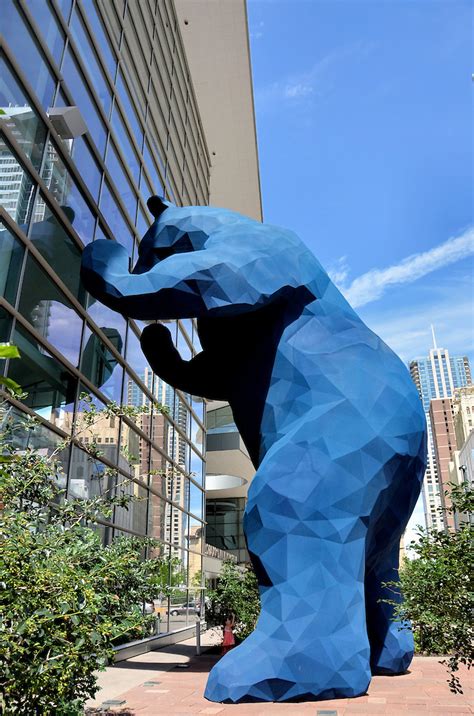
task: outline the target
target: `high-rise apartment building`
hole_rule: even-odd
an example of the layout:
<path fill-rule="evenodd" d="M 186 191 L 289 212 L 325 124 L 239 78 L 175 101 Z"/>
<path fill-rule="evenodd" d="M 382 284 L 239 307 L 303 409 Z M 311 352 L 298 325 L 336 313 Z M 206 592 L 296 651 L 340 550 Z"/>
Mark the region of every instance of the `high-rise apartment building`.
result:
<path fill-rule="evenodd" d="M 143 322 L 126 320 L 88 296 L 81 284 L 79 270 L 83 246 L 96 239 L 116 240 L 124 245 L 133 259 L 151 220 L 145 201 L 156 193 L 179 205 L 212 203 L 211 185 L 218 163 L 221 177 L 227 167 L 233 179 L 229 209 L 246 206 L 248 187 L 256 188 L 253 199 L 260 205 L 250 73 L 234 82 L 228 78 L 222 93 L 208 91 L 197 98 L 194 86 L 203 87 L 203 66 L 187 49 L 203 41 L 212 66 L 224 76 L 228 65 L 220 58 L 223 48 L 211 38 L 224 20 L 219 4 L 203 0 L 197 4 L 206 16 L 213 15 L 212 29 L 197 27 L 198 19 L 184 17 L 180 0 L 5 0 L 1 6 L 0 111 L 0 339 L 20 346 L 21 359 L 0 364 L 0 370 L 21 384 L 29 395 L 15 409 L 36 415 L 42 426 L 31 439 L 39 449 L 51 452 L 64 437 L 72 437 L 72 445 L 61 453 L 64 486 L 70 496 L 93 495 L 108 467 L 115 469 L 133 494 L 142 499 L 127 510 L 117 507 L 111 520 L 99 524 L 104 541 L 123 534 L 152 535 L 160 542 L 159 555 L 179 557 L 179 599 L 192 598 L 203 564 L 204 545 L 205 401 L 174 389 L 152 374 L 139 345 Z M 168 412 L 101 420 L 90 432 L 84 424 L 84 393 L 98 408 L 111 401 L 151 407 L 155 400 L 168 406 Z M 235 31 L 229 41 L 236 68 L 250 66 L 244 1 L 227 4 Z M 167 323 L 181 356 L 189 359 L 201 350 L 193 319 Z M 225 122 L 233 91 L 238 97 L 237 121 L 254 132 L 249 150 L 246 131 L 234 138 L 234 126 Z M 165 618 L 161 631 L 175 632 L 196 620 L 193 615 Z M 94 475 L 84 448 L 91 439 L 99 442 L 103 452 Z M 225 107 L 217 128 L 203 123 L 203 116 L 210 117 L 209 104 Z"/>
<path fill-rule="evenodd" d="M 423 497 L 426 523 L 428 528 L 444 529 L 445 521 L 439 510 L 443 507 L 442 487 L 440 484 L 433 433 L 433 428 L 430 418 L 430 402 L 436 399 L 449 398 L 454 394 L 454 390 L 471 384 L 471 375 L 469 361 L 466 356 L 450 356 L 449 351 L 443 348 L 438 348 L 434 338 L 434 346 L 427 357 L 416 359 L 410 362 L 410 373 L 420 395 L 427 418 L 428 442 L 427 468 L 425 474 L 423 485 Z"/>
<path fill-rule="evenodd" d="M 452 400 L 448 397 L 431 400 L 429 414 L 437 472 L 440 494 L 440 501 L 443 508 L 448 508 L 452 505 L 449 495 L 449 488 L 450 476 L 449 465 L 452 460 L 457 447 L 456 442 L 454 421 Z M 445 525 L 450 529 L 454 529 L 454 515 L 445 511 L 444 516 Z"/>

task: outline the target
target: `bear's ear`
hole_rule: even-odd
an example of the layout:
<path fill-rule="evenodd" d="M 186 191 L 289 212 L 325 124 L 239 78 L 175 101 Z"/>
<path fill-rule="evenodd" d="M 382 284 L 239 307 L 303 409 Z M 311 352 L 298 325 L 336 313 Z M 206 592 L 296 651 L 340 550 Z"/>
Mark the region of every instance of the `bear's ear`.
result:
<path fill-rule="evenodd" d="M 149 197 L 147 201 L 147 205 L 149 210 L 156 219 L 169 207 L 164 202 L 162 198 L 156 195 Z"/>

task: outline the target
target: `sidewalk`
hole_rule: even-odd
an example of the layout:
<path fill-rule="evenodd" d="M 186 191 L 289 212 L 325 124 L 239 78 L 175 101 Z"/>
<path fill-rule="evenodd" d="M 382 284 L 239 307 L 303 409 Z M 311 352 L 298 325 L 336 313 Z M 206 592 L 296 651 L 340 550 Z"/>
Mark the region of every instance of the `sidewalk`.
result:
<path fill-rule="evenodd" d="M 109 699 L 124 703 L 114 706 L 137 716 L 219 716 L 228 716 L 231 712 L 236 716 L 265 716 L 269 714 L 287 716 L 347 716 L 381 714 L 385 716 L 451 716 L 474 713 L 473 702 L 473 679 L 464 668 L 460 673 L 464 690 L 462 695 L 452 695 L 446 681 L 448 675 L 435 657 L 416 657 L 406 675 L 395 677 L 373 677 L 368 695 L 353 699 L 286 704 L 260 703 L 225 705 L 210 702 L 202 698 L 208 673 L 219 657 L 204 650 L 200 657 L 195 657 L 195 641 L 194 639 L 139 656 L 111 667 L 100 675 L 99 682 L 102 687 L 95 700 L 87 705 L 98 707 Z M 203 645 L 216 644 L 216 633 L 206 632 L 202 638 Z M 180 668 L 177 664 L 187 664 L 188 668 Z"/>

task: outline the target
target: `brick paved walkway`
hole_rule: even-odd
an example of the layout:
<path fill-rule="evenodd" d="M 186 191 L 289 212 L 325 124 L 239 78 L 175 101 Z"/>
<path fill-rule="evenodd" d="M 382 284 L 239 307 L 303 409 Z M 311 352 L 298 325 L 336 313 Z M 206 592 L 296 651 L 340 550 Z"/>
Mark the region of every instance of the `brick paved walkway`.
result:
<path fill-rule="evenodd" d="M 344 716 L 382 714 L 386 716 L 408 715 L 413 716 L 450 716 L 474 713 L 473 702 L 473 680 L 466 670 L 462 672 L 464 695 L 452 695 L 446 682 L 446 673 L 435 657 L 416 657 L 408 674 L 396 677 L 374 677 L 367 695 L 359 698 L 328 701 L 285 704 L 271 704 L 261 703 L 230 705 L 215 704 L 206 700 L 202 697 L 208 673 L 219 657 L 205 652 L 199 657 L 193 656 L 194 644 L 190 642 L 140 656 L 109 669 L 102 681 L 105 685 L 102 694 L 93 704 L 98 705 L 104 702 L 104 696 L 126 702 L 121 706 L 137 716 L 178 716 L 203 715 L 210 716 L 258 716 L 262 715 L 303 716 Z M 178 668 L 177 663 L 189 664 L 188 668 Z"/>

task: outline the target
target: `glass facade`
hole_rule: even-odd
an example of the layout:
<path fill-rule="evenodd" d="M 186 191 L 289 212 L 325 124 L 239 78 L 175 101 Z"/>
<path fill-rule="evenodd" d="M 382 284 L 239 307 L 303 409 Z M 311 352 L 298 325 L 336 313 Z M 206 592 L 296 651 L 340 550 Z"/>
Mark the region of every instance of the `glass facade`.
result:
<path fill-rule="evenodd" d="M 22 407 L 40 418 L 42 429 L 35 431 L 35 447 L 52 451 L 63 436 L 72 436 L 72 445 L 61 454 L 68 496 L 88 497 L 108 488 L 114 489 L 107 467 L 117 469 L 129 492 L 139 498 L 126 509 L 116 507 L 113 518 L 99 526 L 105 542 L 120 534 L 151 535 L 161 542 L 157 554 L 172 558 L 169 583 L 174 589 L 169 603 L 161 604 L 162 632 L 179 628 L 195 621 L 194 602 L 203 601 L 200 590 L 204 544 L 205 411 L 201 399 L 177 391 L 153 374 L 140 349 L 139 337 L 144 324 L 127 320 L 97 302 L 85 292 L 78 277 L 83 246 L 98 238 L 120 241 L 133 256 L 151 220 L 145 202 L 152 193 L 164 194 L 178 204 L 208 204 L 210 164 L 172 2 L 167 0 L 41 0 L 6 0 L 2 7 L 2 49 L 0 64 L 0 340 L 18 344 L 22 358 L 2 365 L 2 370 L 28 392 Z M 91 433 L 84 429 L 84 392 L 98 408 L 110 401 L 148 407 L 150 411 L 135 418 L 102 418 Z M 167 323 L 184 358 L 201 350 L 193 321 Z M 93 476 L 85 447 L 93 439 L 101 450 L 99 479 Z M 152 409 L 153 400 L 168 406 L 167 415 Z"/>

